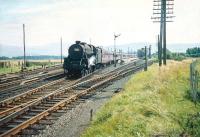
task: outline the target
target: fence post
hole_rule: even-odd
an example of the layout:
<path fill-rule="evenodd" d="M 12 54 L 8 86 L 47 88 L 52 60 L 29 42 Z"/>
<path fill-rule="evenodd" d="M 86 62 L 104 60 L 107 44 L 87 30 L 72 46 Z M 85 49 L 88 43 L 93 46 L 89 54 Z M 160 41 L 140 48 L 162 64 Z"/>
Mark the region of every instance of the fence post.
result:
<path fill-rule="evenodd" d="M 147 46 L 145 46 L 145 64 L 144 71 L 147 71 L 148 64 L 146 63 L 148 63 L 147 60 Z"/>
<path fill-rule="evenodd" d="M 194 96 L 194 100 L 196 106 L 197 96 L 197 81 L 198 83 L 197 78 L 197 71 L 195 71 L 194 74 L 194 91 L 193 89 L 194 93 L 193 92 Z"/>
<path fill-rule="evenodd" d="M 198 97 L 198 86 L 199 74 L 197 70 L 195 70 L 196 64 L 198 62 L 194 61 L 190 64 L 190 81 L 191 93 L 192 99 L 195 104 L 196 105 Z"/>
<path fill-rule="evenodd" d="M 93 115 L 93 109 L 91 109 L 90 112 L 90 121 L 92 121 Z"/>
<path fill-rule="evenodd" d="M 190 65 L 190 84 L 192 90 L 192 62 Z"/>
<path fill-rule="evenodd" d="M 195 88 L 194 90 L 195 81 L 194 68 L 194 63 L 193 61 L 190 65 L 190 77 L 191 89 L 191 93 L 192 99 L 195 103 Z"/>
<path fill-rule="evenodd" d="M 195 74 L 195 106 L 198 98 L 198 71 L 196 69 Z"/>

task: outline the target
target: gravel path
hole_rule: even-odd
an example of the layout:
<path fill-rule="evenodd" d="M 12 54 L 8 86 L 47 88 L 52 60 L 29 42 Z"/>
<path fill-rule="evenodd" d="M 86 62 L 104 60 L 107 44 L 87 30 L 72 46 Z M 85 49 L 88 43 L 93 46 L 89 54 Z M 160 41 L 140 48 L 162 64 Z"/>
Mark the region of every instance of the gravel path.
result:
<path fill-rule="evenodd" d="M 96 92 L 96 94 L 89 98 L 83 101 L 70 110 L 68 110 L 54 122 L 54 124 L 50 126 L 48 126 L 43 130 L 42 130 L 40 134 L 35 136 L 36 137 L 79 137 L 88 126 L 89 126 L 90 122 L 90 112 L 92 108 L 93 110 L 93 115 L 98 111 L 100 107 L 104 105 L 114 94 L 117 94 L 115 92 L 120 89 L 123 88 L 124 84 L 129 80 L 131 76 L 129 76 L 115 82 L 111 85 L 104 89 L 100 91 Z"/>

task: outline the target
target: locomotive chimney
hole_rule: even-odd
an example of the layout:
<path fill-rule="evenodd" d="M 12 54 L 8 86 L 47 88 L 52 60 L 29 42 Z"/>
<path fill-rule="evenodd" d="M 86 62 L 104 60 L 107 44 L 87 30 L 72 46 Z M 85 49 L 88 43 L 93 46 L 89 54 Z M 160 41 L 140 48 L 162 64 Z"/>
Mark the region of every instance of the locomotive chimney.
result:
<path fill-rule="evenodd" d="M 75 41 L 76 44 L 80 44 L 82 42 L 80 41 Z"/>

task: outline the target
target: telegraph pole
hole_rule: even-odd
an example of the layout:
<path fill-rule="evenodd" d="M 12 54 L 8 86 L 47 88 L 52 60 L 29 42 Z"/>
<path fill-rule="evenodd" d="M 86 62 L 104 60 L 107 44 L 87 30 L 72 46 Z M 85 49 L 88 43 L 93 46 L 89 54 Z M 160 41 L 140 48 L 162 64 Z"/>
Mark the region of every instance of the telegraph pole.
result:
<path fill-rule="evenodd" d="M 162 65 L 162 58 L 163 60 L 163 64 L 166 65 L 166 22 L 173 22 L 172 19 L 176 16 L 172 16 L 173 12 L 174 2 L 174 0 L 153 0 L 154 4 L 153 5 L 153 15 L 154 17 L 150 18 L 154 20 L 153 22 L 159 22 L 160 24 L 160 30 L 159 45 L 160 53 L 159 51 L 161 58 L 161 62 L 159 62 L 159 65 Z"/>
<path fill-rule="evenodd" d="M 163 55 L 162 57 L 163 49 L 163 45 L 162 47 L 163 43 L 162 39 L 163 37 L 163 10 L 161 6 L 160 12 L 161 14 L 160 23 L 161 21 L 160 26 L 160 40 L 159 38 L 160 42 L 159 40 L 160 51 L 160 55 L 161 63 L 160 61 L 162 67 L 162 59 Z M 160 0 L 160 4 L 163 5 L 163 0 Z"/>
<path fill-rule="evenodd" d="M 149 45 L 149 60 L 151 57 L 151 45 Z"/>
<path fill-rule="evenodd" d="M 158 46 L 158 56 L 159 66 L 162 66 L 162 58 L 160 57 L 162 57 L 160 52 L 161 50 L 159 42 L 160 44 L 160 39 L 158 34 L 158 41 L 157 39 L 158 43 L 157 42 Z"/>
<path fill-rule="evenodd" d="M 61 65 L 62 63 L 62 59 L 63 57 L 62 56 L 62 36 L 60 40 L 61 40 L 60 43 L 61 41 L 60 45 L 61 43 Z"/>
<path fill-rule="evenodd" d="M 122 56 L 123 58 L 122 52 L 122 48 L 120 51 L 120 63 L 122 66 Z"/>
<path fill-rule="evenodd" d="M 166 51 L 166 0 L 163 0 L 162 5 L 163 5 L 162 10 L 163 8 L 163 64 L 166 65 L 166 58 L 167 60 Z"/>
<path fill-rule="evenodd" d="M 24 62 L 23 71 L 26 67 L 26 54 L 25 41 L 25 24 L 23 24 L 23 39 L 24 53 Z"/>

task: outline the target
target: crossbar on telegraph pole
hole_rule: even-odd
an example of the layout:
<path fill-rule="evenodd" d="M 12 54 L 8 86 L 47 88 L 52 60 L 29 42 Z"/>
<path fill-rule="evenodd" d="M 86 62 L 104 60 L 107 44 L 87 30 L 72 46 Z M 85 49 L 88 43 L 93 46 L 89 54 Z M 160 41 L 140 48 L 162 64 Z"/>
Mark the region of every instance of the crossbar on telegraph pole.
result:
<path fill-rule="evenodd" d="M 153 8 L 153 17 L 150 19 L 153 19 L 153 22 L 157 22 L 160 23 L 160 30 L 159 45 L 160 51 L 159 51 L 161 58 L 161 62 L 159 62 L 159 65 L 162 65 L 162 58 L 163 60 L 163 64 L 166 65 L 166 61 L 167 57 L 166 52 L 167 48 L 166 47 L 166 22 L 173 22 L 172 19 L 176 16 L 172 16 L 174 7 L 174 0 L 154 0 L 153 3 L 154 1 Z"/>

